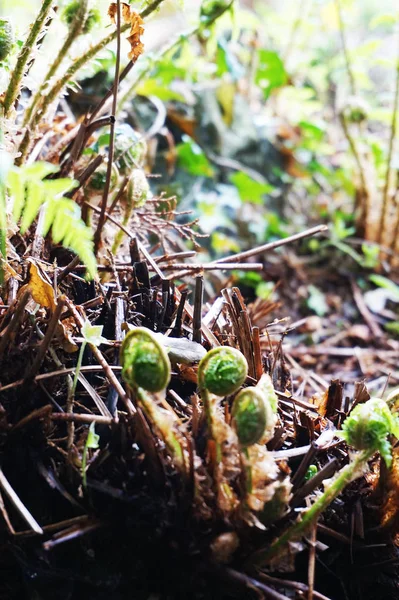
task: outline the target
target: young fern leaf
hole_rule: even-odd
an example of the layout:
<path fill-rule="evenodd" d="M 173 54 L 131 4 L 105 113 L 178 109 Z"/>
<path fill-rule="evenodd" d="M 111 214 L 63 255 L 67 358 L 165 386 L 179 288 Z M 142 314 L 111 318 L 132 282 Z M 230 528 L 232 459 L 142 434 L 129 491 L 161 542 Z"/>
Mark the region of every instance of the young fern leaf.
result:
<path fill-rule="evenodd" d="M 75 184 L 74 180 L 67 178 L 63 178 L 51 180 L 45 178 L 59 169 L 54 165 L 39 161 L 32 165 L 12 168 L 8 174 L 7 181 L 7 186 L 12 203 L 12 217 L 15 222 L 20 221 L 20 232 L 24 233 L 37 217 L 42 207 L 44 208 L 44 220 L 41 233 L 44 237 L 51 230 L 53 241 L 62 245 L 77 254 L 86 266 L 90 277 L 94 277 L 97 271 L 95 258 L 93 250 L 92 231 L 85 224 L 81 218 L 80 208 L 74 201 L 63 196 L 67 192 L 73 188 Z"/>

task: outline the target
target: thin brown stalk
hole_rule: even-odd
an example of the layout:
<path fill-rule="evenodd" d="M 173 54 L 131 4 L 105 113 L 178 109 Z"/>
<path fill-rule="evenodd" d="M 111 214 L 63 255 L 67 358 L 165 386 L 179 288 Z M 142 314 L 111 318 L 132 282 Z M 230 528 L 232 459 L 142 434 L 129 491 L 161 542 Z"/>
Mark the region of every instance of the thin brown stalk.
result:
<path fill-rule="evenodd" d="M 349 79 L 351 95 L 356 96 L 356 84 L 354 75 L 352 69 L 347 43 L 345 29 L 344 21 L 343 17 L 341 4 L 340 0 L 335 0 L 335 3 L 337 11 L 339 26 L 342 47 L 344 55 L 346 66 L 347 71 Z"/>
<path fill-rule="evenodd" d="M 71 374 L 75 372 L 75 367 L 71 368 L 61 369 L 47 373 L 43 373 L 38 375 L 34 378 L 35 382 L 38 382 L 56 377 L 66 376 Z M 0 387 L 0 393 L 14 389 L 24 384 L 24 379 L 20 379 Z M 80 372 L 97 372 L 103 370 L 102 366 L 92 365 L 81 366 Z M 111 369 L 116 372 L 120 372 L 123 368 L 120 366 L 110 366 L 110 370 Z"/>
<path fill-rule="evenodd" d="M 65 297 L 60 297 L 57 303 L 56 307 L 47 328 L 47 330 L 44 338 L 41 342 L 35 359 L 25 376 L 25 382 L 33 379 L 40 368 L 46 353 L 54 336 L 62 311 L 65 305 Z"/>
<path fill-rule="evenodd" d="M 166 279 L 162 272 L 159 268 L 153 257 L 152 257 L 141 243 L 137 239 L 136 241 L 140 251 L 160 278 L 162 280 Z M 107 212 L 104 212 L 105 216 L 114 224 L 127 234 L 130 239 L 136 239 L 136 236 L 129 230 L 115 219 Z M 97 213 L 100 212 L 100 209 L 87 201 L 84 203 Z"/>
<path fill-rule="evenodd" d="M 368 205 L 370 201 L 370 190 L 367 181 L 365 168 L 355 139 L 350 132 L 348 124 L 342 111 L 340 114 L 340 120 L 344 134 L 346 138 L 357 167 L 359 176 L 362 194 L 362 204 L 361 208 L 362 212 L 361 218 L 365 226 L 367 224 L 368 214 Z"/>
<path fill-rule="evenodd" d="M 204 282 L 202 276 L 197 276 L 196 278 L 194 303 L 193 310 L 193 336 L 192 338 L 194 342 L 201 343 L 202 339 L 201 325 L 202 317 L 202 310 L 204 290 Z"/>
<path fill-rule="evenodd" d="M 7 496 L 15 508 L 33 531 L 38 534 L 43 534 L 43 530 L 20 499 L 8 481 L 4 474 L 0 468 L 0 487 Z"/>
<path fill-rule="evenodd" d="M 308 541 L 309 545 L 309 551 L 308 574 L 308 589 L 307 600 L 314 600 L 314 591 L 315 575 L 316 555 L 317 533 L 317 519 L 313 527 L 312 525 L 310 536 Z"/>
<path fill-rule="evenodd" d="M 115 118 L 117 107 L 117 96 L 119 84 L 121 44 L 121 7 L 120 0 L 117 0 L 116 22 L 117 34 L 117 45 L 115 71 L 113 90 L 112 113 L 113 118 L 111 119 L 110 132 L 110 140 L 109 145 L 107 169 L 105 186 L 104 187 L 101 205 L 101 210 L 96 231 L 94 235 L 94 250 L 97 255 L 100 246 L 102 230 L 105 222 L 105 212 L 109 194 L 111 181 L 114 153 L 115 131 Z"/>
<path fill-rule="evenodd" d="M 378 240 L 381 244 L 385 231 L 386 220 L 389 206 L 389 191 L 391 175 L 391 167 L 394 149 L 394 144 L 396 135 L 399 99 L 399 55 L 397 59 L 396 70 L 395 91 L 391 122 L 387 161 L 387 165 L 384 186 L 382 200 L 382 209 L 379 227 Z"/>
<path fill-rule="evenodd" d="M 305 594 L 308 590 L 308 586 L 303 583 L 285 579 L 281 579 L 276 577 L 271 576 L 263 572 L 258 572 L 257 577 L 262 581 L 266 581 L 271 583 L 276 586 L 281 586 L 290 589 L 296 590 Z M 320 593 L 316 591 L 313 591 L 313 596 L 314 600 L 331 600 L 331 599 Z"/>
<path fill-rule="evenodd" d="M 215 260 L 208 264 L 208 266 L 213 265 L 218 265 L 237 262 L 238 263 L 249 258 L 271 251 L 277 248 L 305 238 L 311 236 L 328 231 L 328 225 L 320 225 L 294 235 L 253 248 L 253 249 Z M 167 279 L 175 278 L 177 279 L 190 274 L 190 271 L 184 270 L 183 271 L 176 273 L 171 277 L 170 275 Z"/>
<path fill-rule="evenodd" d="M 100 350 L 94 344 L 88 344 L 94 356 L 99 364 L 102 368 L 109 382 L 114 388 L 122 401 L 129 415 L 131 416 L 135 414 L 136 410 L 122 386 L 119 382 Z M 80 329 L 84 326 L 84 322 L 78 311 L 76 309 L 72 302 L 67 300 L 68 307 Z"/>
<path fill-rule="evenodd" d="M 53 421 L 60 421 L 67 422 L 84 423 L 91 424 L 92 422 L 101 424 L 112 425 L 116 421 L 111 417 L 107 417 L 100 415 L 87 414 L 65 413 L 52 413 L 49 418 Z"/>
<path fill-rule="evenodd" d="M 19 324 L 23 316 L 25 308 L 31 296 L 30 290 L 26 290 L 20 298 L 16 300 L 16 306 L 15 311 L 7 328 L 5 332 L 3 332 L 0 341 L 0 357 L 2 356 L 11 338 L 12 334 L 15 334 L 19 326 Z"/>

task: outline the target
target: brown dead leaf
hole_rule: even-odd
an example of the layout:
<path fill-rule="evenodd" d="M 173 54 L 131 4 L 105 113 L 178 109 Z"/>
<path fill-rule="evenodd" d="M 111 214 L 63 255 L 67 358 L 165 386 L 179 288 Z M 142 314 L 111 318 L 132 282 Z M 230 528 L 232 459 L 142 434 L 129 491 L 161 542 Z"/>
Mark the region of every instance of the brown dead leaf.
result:
<path fill-rule="evenodd" d="M 2 270 L 3 268 L 4 278 L 6 282 L 11 278 L 13 278 L 19 281 L 22 279 L 19 274 L 15 271 L 7 261 L 1 257 L 0 258 L 0 262 Z"/>
<path fill-rule="evenodd" d="M 73 317 L 70 317 L 58 322 L 55 335 L 59 343 L 62 347 L 65 352 L 70 353 L 75 353 L 79 348 L 77 344 L 73 340 L 72 336 L 76 334 L 76 325 L 75 321 Z"/>
<path fill-rule="evenodd" d="M 29 289 L 33 300 L 38 304 L 53 311 L 55 309 L 56 303 L 55 292 L 45 273 L 38 267 L 32 259 L 28 259 L 29 264 L 29 282 L 19 289 L 19 294 L 23 293 L 25 290 Z"/>
<path fill-rule="evenodd" d="M 125 24 L 130 23 L 130 33 L 127 39 L 131 46 L 131 50 L 128 54 L 128 58 L 133 61 L 136 61 L 143 52 L 144 48 L 141 38 L 144 32 L 143 21 L 139 14 L 131 10 L 129 5 L 125 3 L 121 3 L 122 13 L 122 19 Z M 117 8 L 117 3 L 111 3 L 108 10 L 108 14 L 114 24 L 116 24 Z"/>
<path fill-rule="evenodd" d="M 126 23 L 130 22 L 130 8 L 129 4 L 121 2 L 121 14 L 123 22 Z M 116 26 L 117 10 L 117 3 L 111 3 L 108 10 L 108 15 L 111 19 Z"/>

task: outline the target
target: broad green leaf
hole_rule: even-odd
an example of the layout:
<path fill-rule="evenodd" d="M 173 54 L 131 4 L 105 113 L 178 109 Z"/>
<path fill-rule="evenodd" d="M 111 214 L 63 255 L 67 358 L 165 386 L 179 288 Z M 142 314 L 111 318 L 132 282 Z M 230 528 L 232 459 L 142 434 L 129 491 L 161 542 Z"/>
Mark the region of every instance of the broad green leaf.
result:
<path fill-rule="evenodd" d="M 40 181 L 49 175 L 54 173 L 58 171 L 58 167 L 50 163 L 45 162 L 41 161 L 37 161 L 31 165 L 24 166 L 22 170 L 22 175 L 25 180 L 33 181 L 32 180 Z"/>
<path fill-rule="evenodd" d="M 371 20 L 369 26 L 371 31 L 381 26 L 385 29 L 389 29 L 393 28 L 398 21 L 399 17 L 399 13 L 387 13 L 383 14 L 378 14 L 374 16 Z"/>
<path fill-rule="evenodd" d="M 255 82 L 263 91 L 265 98 L 267 99 L 273 89 L 284 86 L 288 81 L 288 77 L 283 62 L 277 52 L 264 49 L 260 49 L 258 53 L 258 58 L 259 64 L 255 76 Z"/>
<path fill-rule="evenodd" d="M 205 154 L 197 144 L 190 139 L 186 139 L 188 140 L 178 145 L 176 148 L 178 159 L 178 165 L 192 175 L 198 176 L 213 177 L 214 171 Z"/>
<path fill-rule="evenodd" d="M 237 172 L 230 176 L 230 180 L 236 187 L 240 197 L 243 202 L 249 202 L 255 204 L 263 204 L 264 195 L 269 194 L 274 191 L 275 188 L 267 182 L 260 182 L 255 180 L 247 174 L 242 172 Z"/>
<path fill-rule="evenodd" d="M 137 88 L 136 93 L 139 95 L 148 97 L 149 96 L 154 96 L 164 101 L 172 100 L 176 100 L 184 102 L 184 97 L 179 93 L 167 86 L 159 83 L 154 79 L 148 79 Z"/>
<path fill-rule="evenodd" d="M 7 181 L 7 185 L 13 202 L 13 217 L 16 223 L 18 222 L 21 216 L 25 202 L 25 183 L 23 179 L 16 170 L 11 170 L 8 175 Z"/>

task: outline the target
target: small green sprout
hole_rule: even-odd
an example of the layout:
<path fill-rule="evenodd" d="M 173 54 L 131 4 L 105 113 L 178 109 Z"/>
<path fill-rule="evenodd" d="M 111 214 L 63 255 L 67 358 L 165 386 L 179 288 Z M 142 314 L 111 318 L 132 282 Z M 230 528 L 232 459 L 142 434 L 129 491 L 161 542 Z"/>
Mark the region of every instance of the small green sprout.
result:
<path fill-rule="evenodd" d="M 271 408 L 267 406 L 258 390 L 254 386 L 243 390 L 236 396 L 232 408 L 232 413 L 233 421 L 237 434 L 239 440 L 242 446 L 249 446 L 258 443 L 262 437 L 264 433 L 269 415 L 273 418 Z"/>
<path fill-rule="evenodd" d="M 72 387 L 72 396 L 74 396 L 82 364 L 84 352 L 87 344 L 97 347 L 103 344 L 109 344 L 108 340 L 102 336 L 103 326 L 93 326 L 88 319 L 86 319 L 81 329 L 82 338 L 83 338 L 78 358 L 73 382 Z"/>
<path fill-rule="evenodd" d="M 122 366 L 122 376 L 124 380 L 134 391 L 135 395 L 148 419 L 155 425 L 164 441 L 176 467 L 180 470 L 184 477 L 187 473 L 187 462 L 184 449 L 184 440 L 178 429 L 178 419 L 170 412 L 158 405 L 156 399 L 150 393 L 159 393 L 166 389 L 171 377 L 171 365 L 166 351 L 153 332 L 145 328 L 136 328 L 129 331 L 122 344 L 120 354 L 120 359 Z"/>
<path fill-rule="evenodd" d="M 248 446 L 259 443 L 267 443 L 273 436 L 276 422 L 277 402 L 277 398 L 269 375 L 263 374 L 256 387 L 249 387 L 241 390 L 235 398 L 232 407 L 232 415 L 237 435 L 242 446 Z"/>
<path fill-rule="evenodd" d="M 204 390 L 221 397 L 232 394 L 239 389 L 246 379 L 248 372 L 248 367 L 246 359 L 241 352 L 233 348 L 220 346 L 208 352 L 200 362 L 198 368 L 198 382 L 200 390 Z"/>
<path fill-rule="evenodd" d="M 316 465 L 313 464 L 308 467 L 308 468 L 304 478 L 305 481 L 308 481 L 318 473 L 318 469 Z"/>
<path fill-rule="evenodd" d="M 87 488 L 87 475 L 86 477 L 87 463 L 88 449 L 99 449 L 99 444 L 100 436 L 95 433 L 95 424 L 96 423 L 92 422 L 89 428 L 83 452 L 81 468 L 83 488 Z"/>
<path fill-rule="evenodd" d="M 364 403 L 357 405 L 343 423 L 341 435 L 346 441 L 350 445 L 359 450 L 373 450 L 373 452 L 379 452 L 387 465 L 389 467 L 392 461 L 391 446 L 387 435 L 392 434 L 399 439 L 399 423 L 397 418 L 391 412 L 386 401 L 378 398 L 374 398 Z"/>
<path fill-rule="evenodd" d="M 220 397 L 232 394 L 238 390 L 245 381 L 248 371 L 247 361 L 241 352 L 233 348 L 220 346 L 209 351 L 201 360 L 198 366 L 198 385 L 207 420 L 209 435 L 214 444 L 213 476 L 217 491 L 218 505 L 224 512 L 235 509 L 236 503 L 236 494 L 224 472 L 232 466 L 225 466 L 226 454 L 224 450 L 229 443 L 236 444 L 237 438 L 233 431 L 226 423 L 220 405 Z"/>
<path fill-rule="evenodd" d="M 167 353 L 151 331 L 145 328 L 135 328 L 127 334 L 122 344 L 120 354 L 120 360 L 123 368 L 122 372 L 122 376 L 127 383 L 133 388 L 140 387 L 149 392 L 159 392 L 165 389 L 170 381 L 171 371 L 171 365 Z"/>
<path fill-rule="evenodd" d="M 349 483 L 361 475 L 367 467 L 368 461 L 378 451 L 389 467 L 391 463 L 391 446 L 387 436 L 392 435 L 398 438 L 399 434 L 399 419 L 391 413 L 387 404 L 383 399 L 375 398 L 355 407 L 343 424 L 342 431 L 338 433 L 351 445 L 359 451 L 348 465 L 344 466 L 325 487 L 324 493 L 319 496 L 310 508 L 302 513 L 299 520 L 289 527 L 267 550 L 263 550 L 252 556 L 253 564 L 264 564 L 283 553 L 287 544 L 300 538 L 315 522 L 319 517 L 338 496 Z"/>

